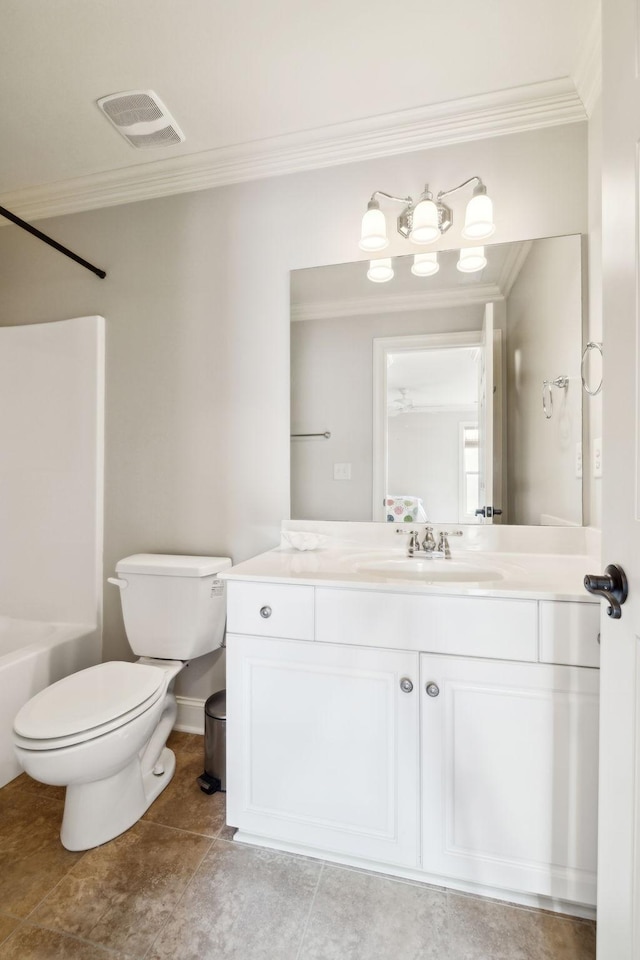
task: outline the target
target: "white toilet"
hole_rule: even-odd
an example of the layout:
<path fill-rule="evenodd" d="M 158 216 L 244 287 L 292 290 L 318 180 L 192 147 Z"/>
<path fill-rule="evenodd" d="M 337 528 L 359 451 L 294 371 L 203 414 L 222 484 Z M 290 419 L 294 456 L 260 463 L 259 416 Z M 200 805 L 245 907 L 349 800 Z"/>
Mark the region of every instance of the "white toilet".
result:
<path fill-rule="evenodd" d="M 132 651 L 141 658 L 136 662 L 107 662 L 72 674 L 41 691 L 23 706 L 14 720 L 13 747 L 24 770 L 37 781 L 67 787 L 61 834 L 62 845 L 70 850 L 86 850 L 108 841 L 134 825 L 169 782 L 175 769 L 175 756 L 165 745 L 175 721 L 177 710 L 173 687 L 176 676 L 189 660 L 219 648 L 223 639 L 226 611 L 224 582 L 216 575 L 232 563 L 228 558 L 140 554 L 119 561 L 116 567 L 117 577 L 108 580 L 120 588 L 125 628 Z"/>

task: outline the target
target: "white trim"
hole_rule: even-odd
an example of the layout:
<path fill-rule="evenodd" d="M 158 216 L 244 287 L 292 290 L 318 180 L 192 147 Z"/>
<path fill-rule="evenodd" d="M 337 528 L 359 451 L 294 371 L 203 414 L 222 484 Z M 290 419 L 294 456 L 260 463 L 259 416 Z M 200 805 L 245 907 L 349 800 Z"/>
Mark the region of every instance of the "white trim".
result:
<path fill-rule="evenodd" d="M 459 467 L 458 474 L 459 478 L 458 515 L 458 523 L 478 523 L 479 519 L 475 514 L 471 515 L 466 512 L 466 481 L 467 473 L 472 471 L 466 471 L 464 459 L 465 449 L 465 429 L 475 428 L 479 432 L 478 420 L 459 421 L 459 441 L 458 445 Z M 478 469 L 475 473 L 479 475 L 479 462 Z"/>
<path fill-rule="evenodd" d="M 567 77 L 441 103 L 212 150 L 186 156 L 136 165 L 74 179 L 17 190 L 3 195 L 0 202 L 25 219 L 32 220 L 299 172 L 363 161 L 554 126 L 585 121 L 587 114 L 572 79 Z"/>
<path fill-rule="evenodd" d="M 422 289 L 416 292 L 392 295 L 384 295 L 377 289 L 371 296 L 355 298 L 349 296 L 339 300 L 309 302 L 291 307 L 291 321 L 295 322 L 372 315 L 438 309 L 500 301 L 505 299 L 500 286 L 492 283 L 482 284 L 447 288 L 436 290 Z M 364 270 L 367 262 L 362 265 Z"/>
<path fill-rule="evenodd" d="M 373 395 L 372 438 L 373 443 L 372 460 L 372 519 L 385 520 L 384 500 L 386 495 L 388 444 L 387 417 L 387 353 L 394 352 L 435 349 L 453 347 L 476 346 L 482 342 L 481 331 L 464 331 L 452 333 L 425 334 L 395 337 L 373 338 Z"/>
<path fill-rule="evenodd" d="M 173 729 L 178 731 L 203 735 L 204 733 L 204 710 L 205 700 L 202 699 L 176 696 L 177 707 L 178 709 L 176 722 Z"/>
<path fill-rule="evenodd" d="M 598 2 L 592 22 L 572 74 L 572 79 L 583 103 L 587 116 L 590 117 L 602 91 L 602 43 L 601 4 Z"/>

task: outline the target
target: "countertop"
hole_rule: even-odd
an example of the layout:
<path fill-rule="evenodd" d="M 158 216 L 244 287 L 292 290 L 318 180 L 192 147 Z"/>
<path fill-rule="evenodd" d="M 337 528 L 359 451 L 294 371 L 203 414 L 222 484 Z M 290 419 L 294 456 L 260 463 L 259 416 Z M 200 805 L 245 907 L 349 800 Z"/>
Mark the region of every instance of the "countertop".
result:
<path fill-rule="evenodd" d="M 331 542 L 317 549 L 300 551 L 288 546 L 281 546 L 231 567 L 220 574 L 222 578 L 234 581 L 264 581 L 419 594 L 497 597 L 599 603 L 598 599 L 587 593 L 583 584 L 585 574 L 595 572 L 593 556 L 578 554 L 544 553 L 523 553 L 464 549 L 452 542 L 452 559 L 415 557 L 407 559 L 406 550 L 359 544 Z"/>

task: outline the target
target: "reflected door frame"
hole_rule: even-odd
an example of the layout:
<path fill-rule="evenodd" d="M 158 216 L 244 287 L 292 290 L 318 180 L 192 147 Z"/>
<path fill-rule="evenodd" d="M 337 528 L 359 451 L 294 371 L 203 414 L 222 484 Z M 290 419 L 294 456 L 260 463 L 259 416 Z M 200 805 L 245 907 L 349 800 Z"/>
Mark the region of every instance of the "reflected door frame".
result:
<path fill-rule="evenodd" d="M 482 345 L 482 331 L 476 330 L 452 333 L 432 334 L 377 338 L 373 338 L 373 407 L 372 520 L 377 521 L 386 521 L 386 511 L 384 502 L 387 494 L 388 454 L 387 405 L 387 375 L 388 363 L 387 358 L 390 353 L 409 351 L 476 346 Z"/>

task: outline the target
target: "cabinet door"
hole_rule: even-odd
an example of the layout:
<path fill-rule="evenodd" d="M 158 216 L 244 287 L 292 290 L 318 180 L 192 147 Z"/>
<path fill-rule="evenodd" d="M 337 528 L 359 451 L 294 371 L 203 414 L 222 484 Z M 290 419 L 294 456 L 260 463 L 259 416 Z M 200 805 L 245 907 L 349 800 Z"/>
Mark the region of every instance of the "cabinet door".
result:
<path fill-rule="evenodd" d="M 419 753 L 418 746 L 418 654 L 335 645 L 229 635 L 227 641 L 227 822 L 245 831 L 270 838 L 396 864 L 417 865 L 419 855 L 418 826 Z M 403 677 L 413 682 L 410 693 L 400 689 Z"/>
<path fill-rule="evenodd" d="M 579 903 L 595 904 L 597 800 L 598 715 L 598 671 L 573 667 L 466 660 L 425 655 L 421 658 L 423 823 L 423 869 L 428 872 L 467 880 L 493 887 L 535 893 Z M 429 697 L 425 686 L 435 682 L 440 693 Z"/>

